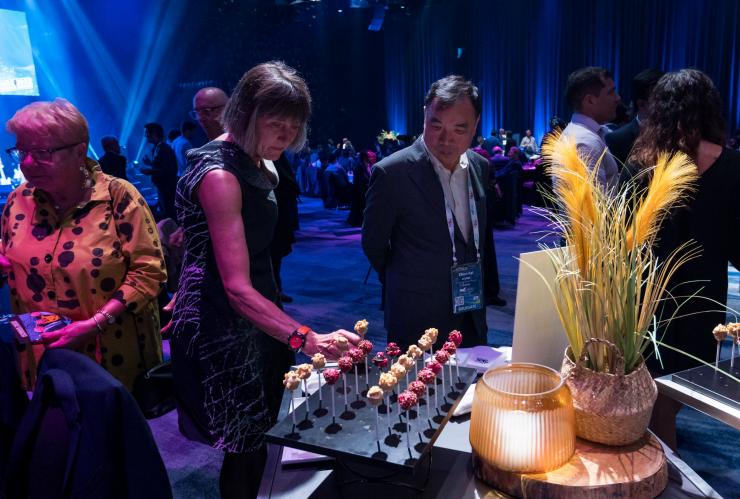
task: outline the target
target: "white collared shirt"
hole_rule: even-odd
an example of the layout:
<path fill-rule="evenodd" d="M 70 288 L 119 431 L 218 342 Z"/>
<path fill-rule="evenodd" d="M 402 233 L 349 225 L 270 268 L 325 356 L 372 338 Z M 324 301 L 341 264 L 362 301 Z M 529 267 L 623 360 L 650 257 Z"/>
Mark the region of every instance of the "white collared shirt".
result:
<path fill-rule="evenodd" d="M 422 138 L 422 143 L 426 150 L 442 186 L 445 202 L 452 212 L 466 242 L 470 234 L 471 224 L 470 207 L 468 201 L 468 158 L 466 153 L 461 154 L 458 164 L 453 171 L 448 170 L 429 150 Z"/>
<path fill-rule="evenodd" d="M 571 120 L 564 130 L 562 134 L 576 143 L 579 152 L 584 158 L 589 169 L 593 169 L 602 153 L 607 148 L 604 138 L 608 130 L 589 117 L 579 113 L 573 113 Z M 597 175 L 597 179 L 605 192 L 615 194 L 619 181 L 619 172 L 616 160 L 607 150 L 600 165 Z"/>

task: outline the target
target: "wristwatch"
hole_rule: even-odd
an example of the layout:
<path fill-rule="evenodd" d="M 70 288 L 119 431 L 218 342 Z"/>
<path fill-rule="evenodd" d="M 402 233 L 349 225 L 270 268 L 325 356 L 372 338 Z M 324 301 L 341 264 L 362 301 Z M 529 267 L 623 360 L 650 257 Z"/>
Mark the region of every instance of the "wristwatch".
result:
<path fill-rule="evenodd" d="M 307 326 L 302 325 L 288 335 L 288 344 L 292 351 L 298 353 L 305 345 L 307 333 L 311 332 L 311 328 Z"/>

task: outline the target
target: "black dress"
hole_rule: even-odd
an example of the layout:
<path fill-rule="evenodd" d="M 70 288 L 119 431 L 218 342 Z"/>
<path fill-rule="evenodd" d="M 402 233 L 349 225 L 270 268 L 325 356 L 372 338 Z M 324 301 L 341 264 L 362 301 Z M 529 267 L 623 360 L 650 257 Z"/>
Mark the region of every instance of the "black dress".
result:
<path fill-rule="evenodd" d="M 171 350 L 181 430 L 188 438 L 206 442 L 217 448 L 239 453 L 254 451 L 264 444 L 264 434 L 275 422 L 282 395 L 282 376 L 293 361 L 293 355 L 289 348 L 258 329 L 230 307 L 217 267 L 204 213 L 194 194 L 205 173 L 215 169 L 225 169 L 237 178 L 242 191 L 242 214 L 250 262 L 250 276 L 253 287 L 270 301 L 277 302 L 277 291 L 270 258 L 270 246 L 277 217 L 277 207 L 273 191 L 277 180 L 260 168 L 235 143 L 214 141 L 188 154 L 189 169 L 177 185 L 177 208 L 179 220 L 184 229 L 185 253 L 173 318 Z"/>
<path fill-rule="evenodd" d="M 740 152 L 725 148 L 715 163 L 700 176 L 696 190 L 684 207 L 674 209 L 661 227 L 655 251 L 660 260 L 664 261 L 672 251 L 686 241 L 694 240 L 701 249 L 701 255 L 683 265 L 670 281 L 668 288 L 674 298 L 669 297 L 657 311 L 659 321 L 675 317 L 667 326 L 658 330 L 663 342 L 710 363 L 714 361 L 716 352 L 716 342 L 711 333 L 717 324 L 726 322 L 725 308 L 728 288 L 728 262 L 737 267 L 740 262 L 740 206 L 738 199 L 740 192 Z M 662 369 L 653 354 L 648 359 L 648 366 L 656 373 L 661 374 L 679 371 L 700 365 L 695 360 L 661 346 L 659 350 L 663 364 Z M 635 167 L 631 165 L 623 170 L 622 179 L 626 178 L 635 173 Z M 652 352 L 652 347 L 648 347 L 646 355 Z M 696 297 L 685 300 L 696 293 Z"/>

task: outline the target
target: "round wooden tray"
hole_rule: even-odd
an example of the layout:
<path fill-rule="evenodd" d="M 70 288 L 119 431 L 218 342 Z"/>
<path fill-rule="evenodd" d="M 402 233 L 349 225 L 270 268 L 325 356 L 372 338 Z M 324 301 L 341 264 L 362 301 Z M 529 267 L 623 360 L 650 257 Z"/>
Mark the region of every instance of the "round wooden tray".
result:
<path fill-rule="evenodd" d="M 668 475 L 666 459 L 660 443 L 652 434 L 647 433 L 644 437 L 633 445 L 621 447 L 612 447 L 578 439 L 574 456 L 562 467 L 547 473 L 537 474 L 521 474 L 502 470 L 481 461 L 473 450 L 473 470 L 478 478 L 505 493 L 518 497 L 579 498 L 601 498 L 612 497 L 653 498 L 660 494 L 667 485 Z"/>

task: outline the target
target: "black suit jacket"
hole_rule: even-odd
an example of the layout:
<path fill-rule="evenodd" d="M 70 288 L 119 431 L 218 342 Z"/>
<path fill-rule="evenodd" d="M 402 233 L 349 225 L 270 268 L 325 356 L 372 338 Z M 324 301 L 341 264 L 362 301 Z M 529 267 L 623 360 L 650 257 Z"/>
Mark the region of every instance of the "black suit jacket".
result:
<path fill-rule="evenodd" d="M 127 180 L 126 170 L 127 162 L 125 157 L 121 155 L 108 152 L 106 152 L 103 156 L 99 158 L 99 163 L 103 172 L 110 175 Z"/>
<path fill-rule="evenodd" d="M 487 331 L 485 309 L 460 315 L 453 315 L 451 281 L 452 248 L 446 219 L 444 195 L 439 179 L 423 144 L 418 140 L 411 146 L 393 154 L 377 164 L 373 169 L 368 189 L 362 235 L 363 250 L 384 284 L 385 312 L 385 324 L 390 341 L 415 342 L 425 329 L 435 327 L 444 335 L 451 330 L 464 328 L 463 324 L 473 324 L 474 330 L 466 333 L 476 335 L 479 343 L 485 343 Z M 485 158 L 468 150 L 469 170 L 477 207 L 481 235 L 480 244 L 484 247 L 486 230 L 486 201 L 484 187 L 488 170 Z M 480 247 L 480 254 L 484 255 L 484 248 Z M 474 242 L 470 236 L 469 245 Z"/>
<path fill-rule="evenodd" d="M 621 168 L 626 162 L 628 156 L 640 131 L 640 126 L 636 118 L 625 125 L 610 133 L 606 134 L 605 141 L 611 153 L 619 162 L 618 166 Z"/>

